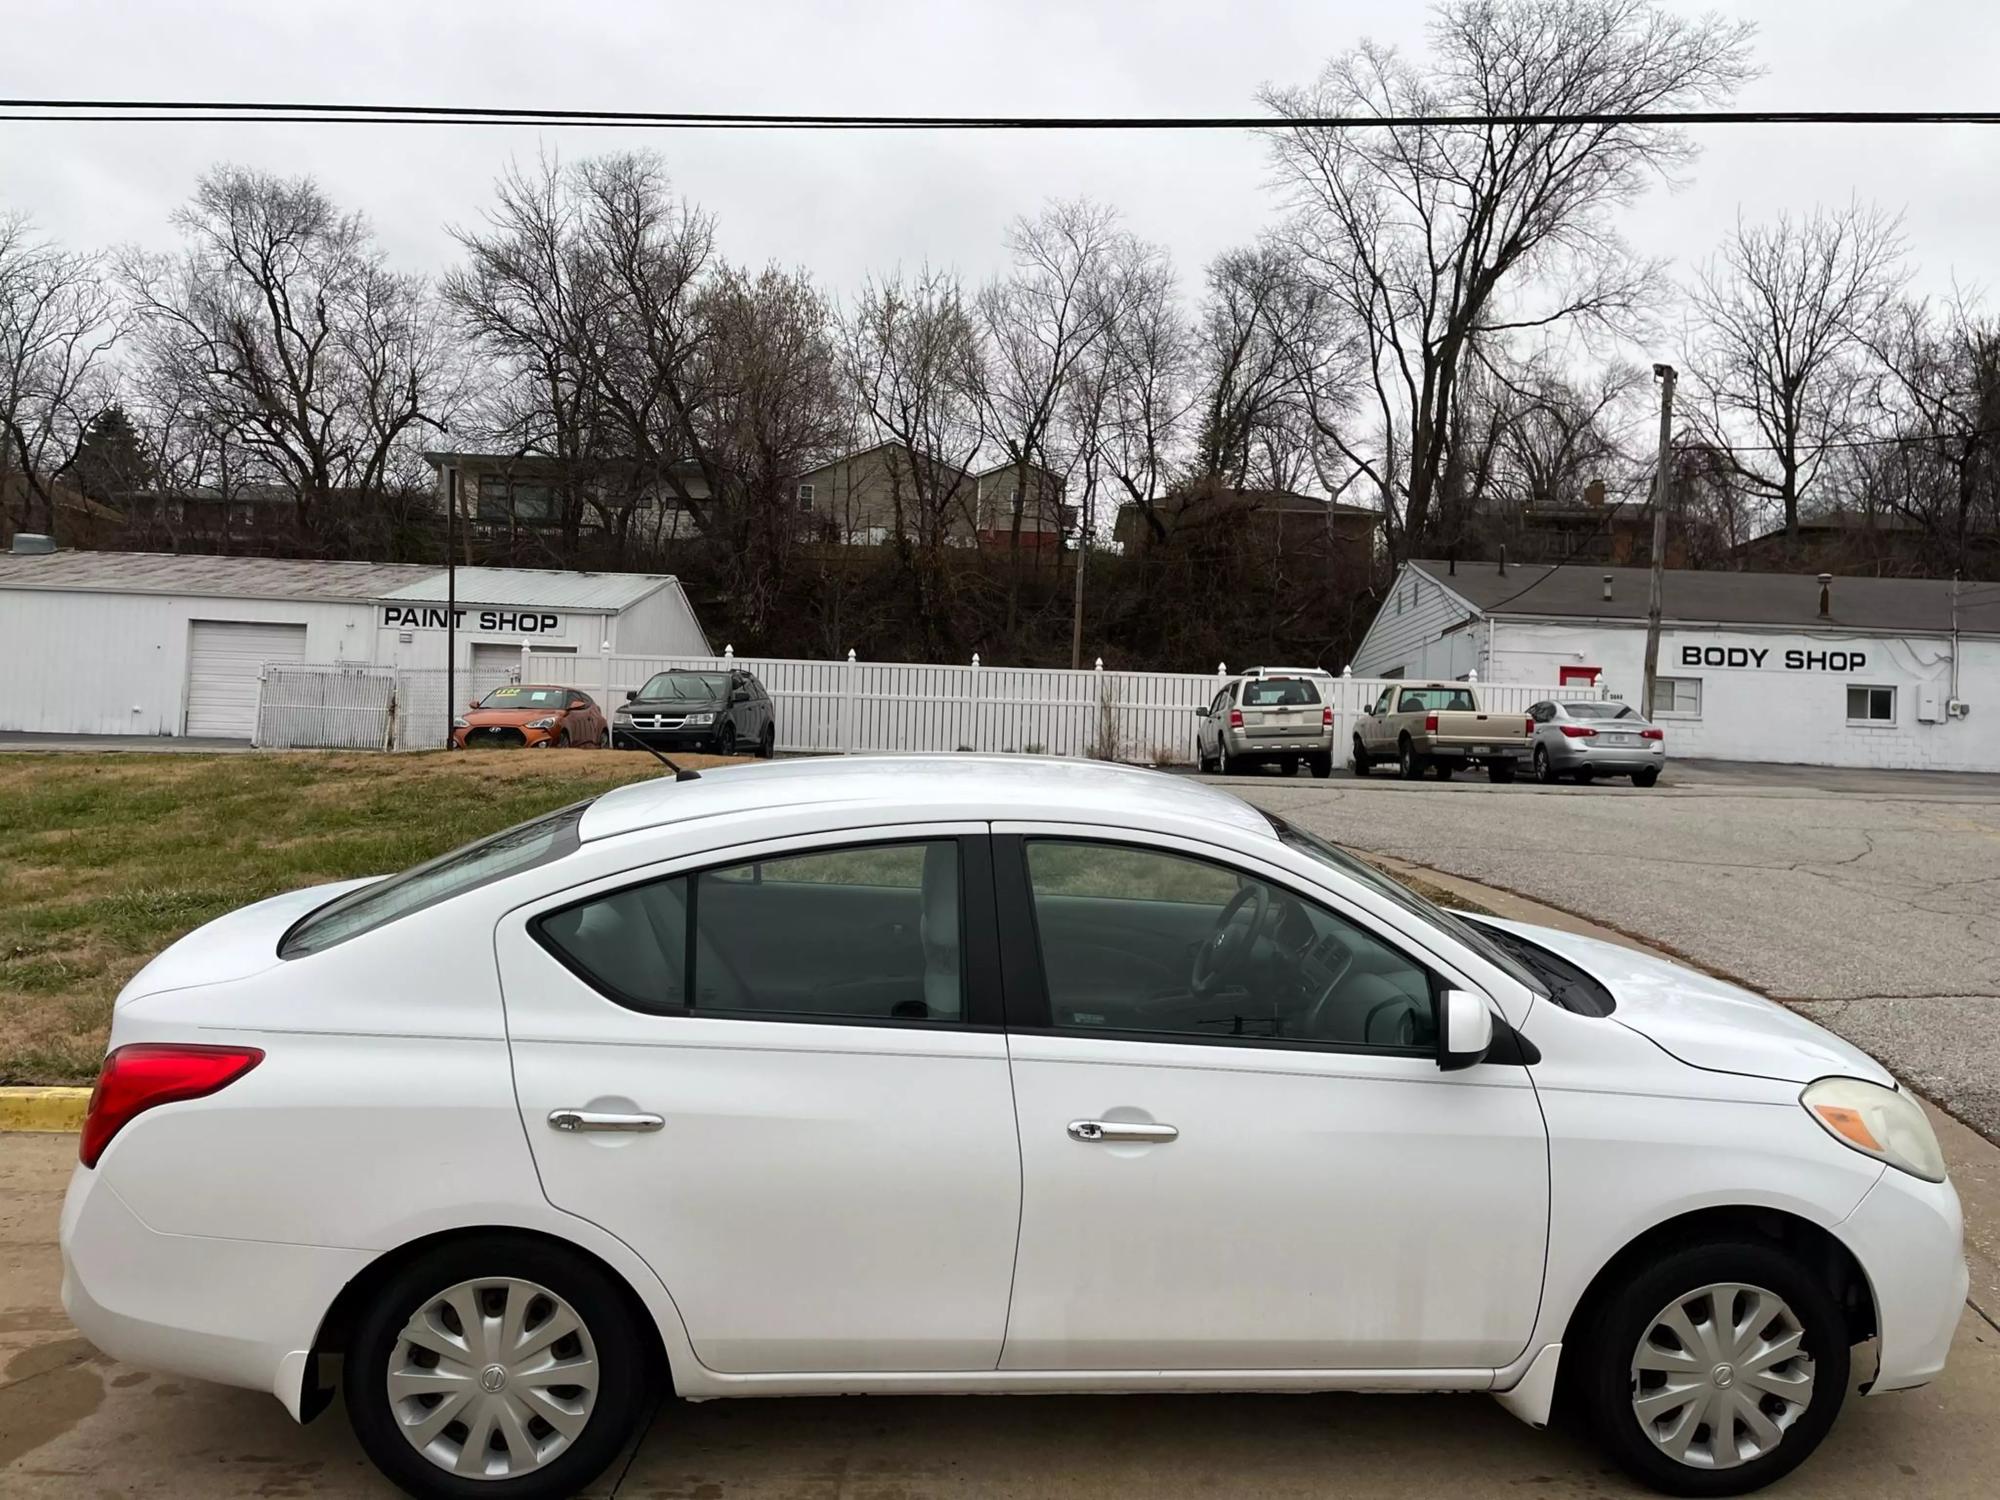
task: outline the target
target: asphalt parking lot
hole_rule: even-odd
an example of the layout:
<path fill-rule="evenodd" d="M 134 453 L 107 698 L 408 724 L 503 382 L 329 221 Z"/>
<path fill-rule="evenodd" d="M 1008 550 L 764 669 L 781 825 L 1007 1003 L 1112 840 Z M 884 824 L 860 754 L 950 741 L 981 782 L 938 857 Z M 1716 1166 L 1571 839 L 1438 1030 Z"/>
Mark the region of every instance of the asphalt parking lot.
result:
<path fill-rule="evenodd" d="M 1514 891 L 1653 942 L 1715 972 L 1792 1003 L 1872 1053 L 1924 1095 L 2000 1142 L 2000 777 L 1692 763 L 1671 768 L 1661 786 L 1644 792 L 1623 784 L 1497 787 L 1476 776 L 1445 783 L 1342 776 L 1326 782 L 1266 775 L 1228 779 L 1230 788 L 1335 841 Z"/>

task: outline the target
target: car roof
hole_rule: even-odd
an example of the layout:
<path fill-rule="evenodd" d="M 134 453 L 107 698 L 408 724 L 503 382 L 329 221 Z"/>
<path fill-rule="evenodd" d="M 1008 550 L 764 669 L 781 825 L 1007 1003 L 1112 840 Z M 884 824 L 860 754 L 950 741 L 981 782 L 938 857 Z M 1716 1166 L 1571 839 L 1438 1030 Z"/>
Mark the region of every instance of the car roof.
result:
<path fill-rule="evenodd" d="M 678 781 L 665 775 L 613 789 L 599 797 L 585 813 L 577 832 L 586 841 L 693 820 L 774 808 L 822 805 L 863 822 L 892 820 L 869 815 L 907 811 L 913 820 L 1069 820 L 1119 824 L 1136 817 L 1142 823 L 1165 817 L 1224 824 L 1236 830 L 1276 838 L 1266 815 L 1236 797 L 1192 779 L 1137 767 L 1055 757 L 945 754 L 825 756 L 706 770 L 696 780 Z"/>

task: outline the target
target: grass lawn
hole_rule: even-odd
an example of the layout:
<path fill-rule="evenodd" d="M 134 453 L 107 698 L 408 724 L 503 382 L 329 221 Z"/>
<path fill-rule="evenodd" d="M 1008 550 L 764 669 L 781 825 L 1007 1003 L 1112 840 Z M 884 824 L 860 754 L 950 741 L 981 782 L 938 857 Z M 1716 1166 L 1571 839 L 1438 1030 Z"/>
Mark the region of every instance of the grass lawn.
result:
<path fill-rule="evenodd" d="M 170 754 L 0 754 L 0 1083 L 89 1082 L 98 1068 L 113 998 L 128 978 L 172 939 L 244 903 L 309 884 L 400 869 L 489 832 L 625 782 L 663 773 L 656 761 L 638 752 L 482 752 L 386 755 L 332 753 Z"/>
<path fill-rule="evenodd" d="M 197 755 L 118 752 L 99 754 L 0 754 L 0 1084 L 89 1082 L 101 1060 L 112 1001 L 128 978 L 174 938 L 245 903 L 315 883 L 398 870 L 485 834 L 626 782 L 664 773 L 650 757 L 632 752 L 482 752 L 382 755 L 310 752 Z M 1065 888 L 1088 889 L 1103 878 L 1100 870 L 1051 868 L 1037 873 Z M 1405 879 L 1441 904 L 1465 906 L 1463 898 Z M 1183 899 L 1228 896 L 1192 888 L 1166 893 Z M 692 756 L 687 764 L 714 764 L 714 757 Z"/>

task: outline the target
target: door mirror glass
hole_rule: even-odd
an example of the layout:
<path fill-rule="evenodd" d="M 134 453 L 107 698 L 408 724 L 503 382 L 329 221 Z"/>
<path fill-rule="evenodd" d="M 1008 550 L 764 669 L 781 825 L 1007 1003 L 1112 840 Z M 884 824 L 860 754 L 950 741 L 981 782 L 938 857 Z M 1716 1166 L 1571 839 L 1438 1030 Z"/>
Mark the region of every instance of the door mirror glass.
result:
<path fill-rule="evenodd" d="M 580 697 L 571 699 L 568 704 L 568 708 L 573 711 L 587 709 L 589 706 L 588 701 Z"/>
<path fill-rule="evenodd" d="M 630 702 L 636 700 L 637 696 L 636 690 L 627 690 L 624 695 L 625 701 Z"/>
<path fill-rule="evenodd" d="M 1472 1066 L 1483 1060 L 1493 1042 L 1493 1025 L 1491 1012 L 1485 997 L 1469 991 L 1453 989 L 1445 992 L 1440 1003 L 1438 1037 L 1438 1060 L 1441 1070 L 1455 1070 Z"/>
<path fill-rule="evenodd" d="M 1196 706 L 1191 711 L 1196 718 L 1201 719 L 1206 719 L 1209 715 L 1209 710 L 1204 706 Z"/>

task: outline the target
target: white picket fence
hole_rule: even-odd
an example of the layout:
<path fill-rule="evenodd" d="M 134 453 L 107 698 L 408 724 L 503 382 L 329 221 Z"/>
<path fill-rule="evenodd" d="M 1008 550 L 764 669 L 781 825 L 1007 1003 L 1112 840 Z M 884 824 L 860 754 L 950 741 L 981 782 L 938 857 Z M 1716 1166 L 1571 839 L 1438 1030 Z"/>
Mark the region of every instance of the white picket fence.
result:
<path fill-rule="evenodd" d="M 445 745 L 450 720 L 459 707 L 517 678 L 517 669 L 456 673 L 454 703 L 446 701 L 446 672 L 441 668 L 416 669 L 389 666 L 271 663 L 262 668 L 255 743 L 260 748 L 332 748 L 390 750 L 435 749 Z"/>

